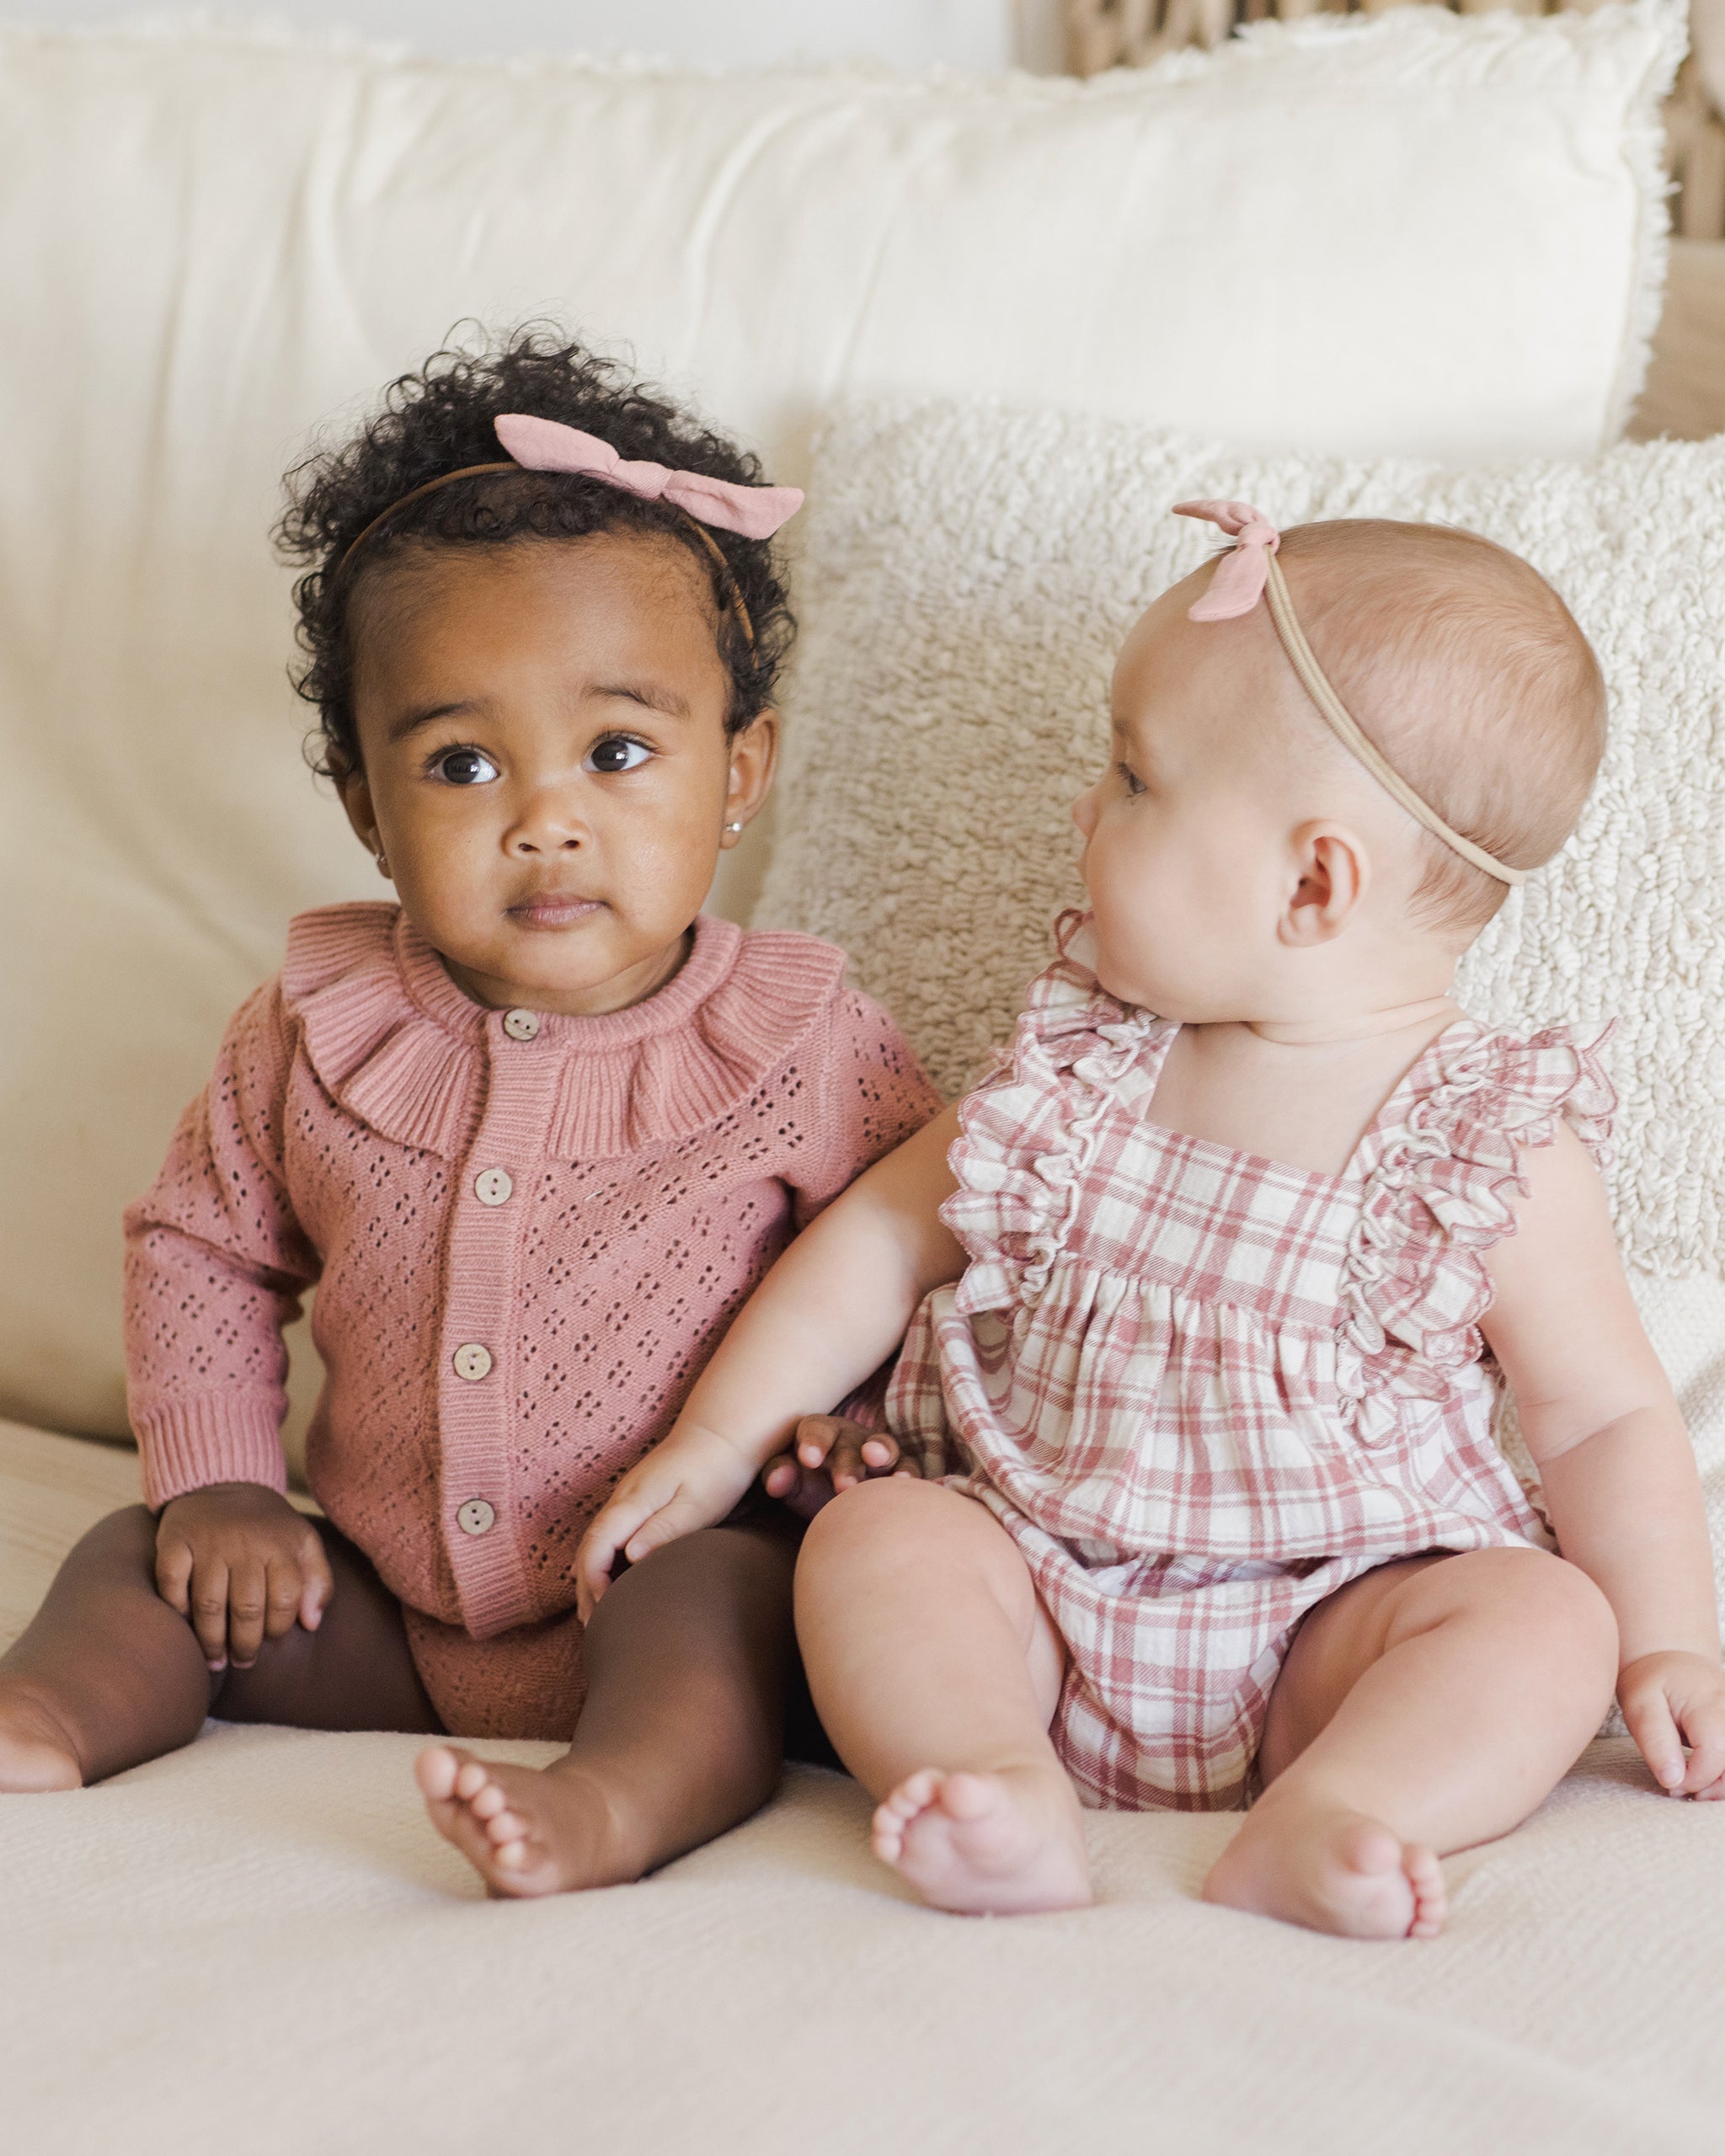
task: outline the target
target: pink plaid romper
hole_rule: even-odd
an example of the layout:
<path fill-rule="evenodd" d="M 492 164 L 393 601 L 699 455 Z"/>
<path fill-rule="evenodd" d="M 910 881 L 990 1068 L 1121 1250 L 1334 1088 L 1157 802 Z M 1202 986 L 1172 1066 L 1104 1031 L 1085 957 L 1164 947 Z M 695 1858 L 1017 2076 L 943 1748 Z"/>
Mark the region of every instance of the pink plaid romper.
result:
<path fill-rule="evenodd" d="M 1229 1808 L 1245 1798 L 1272 1689 L 1295 1626 L 1315 1604 L 1386 1560 L 1551 1540 L 1492 1433 L 1497 1385 L 1477 1326 L 1492 1296 L 1482 1254 L 1514 1229 L 1520 1148 L 1551 1144 L 1565 1120 L 1602 1161 L 1616 1099 L 1596 1054 L 1606 1028 L 1516 1037 L 1460 1019 L 1403 1075 L 1341 1176 L 1307 1171 L 1159 1128 L 1146 1114 L 1176 1027 L 1113 1001 L 1080 963 L 1065 957 L 1034 983 L 1008 1063 L 965 1100 L 950 1161 L 960 1186 L 942 1212 L 971 1258 L 961 1281 L 928 1296 L 911 1327 L 887 1404 L 889 1424 L 924 1470 L 984 1502 L 1015 1540 L 1070 1652 L 1053 1737 L 1085 1801 L 1106 1808 Z"/>

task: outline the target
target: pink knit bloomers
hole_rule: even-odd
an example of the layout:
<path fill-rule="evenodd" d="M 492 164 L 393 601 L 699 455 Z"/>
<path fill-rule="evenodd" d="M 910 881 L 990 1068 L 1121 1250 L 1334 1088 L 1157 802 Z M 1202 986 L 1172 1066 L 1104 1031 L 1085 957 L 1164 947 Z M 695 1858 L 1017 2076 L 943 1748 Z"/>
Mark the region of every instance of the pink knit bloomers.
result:
<path fill-rule="evenodd" d="M 285 967 L 231 1021 L 211 1082 L 183 1118 L 157 1183 L 126 1214 L 128 1391 L 149 1504 L 224 1480 L 285 1487 L 282 1327 L 314 1283 L 313 1334 L 328 1374 L 307 1447 L 311 1492 L 403 1602 L 414 1658 L 443 1722 L 453 1734 L 567 1737 L 579 1707 L 580 1653 L 570 1561 L 589 1518 L 622 1474 L 665 1433 L 708 1353 L 797 1227 L 931 1115 L 939 1102 L 889 1016 L 843 983 L 844 954 L 817 939 L 700 920 L 688 960 L 665 987 L 637 1007 L 590 1019 L 485 1009 L 465 996 L 396 906 L 353 904 L 304 914 L 291 925 Z"/>

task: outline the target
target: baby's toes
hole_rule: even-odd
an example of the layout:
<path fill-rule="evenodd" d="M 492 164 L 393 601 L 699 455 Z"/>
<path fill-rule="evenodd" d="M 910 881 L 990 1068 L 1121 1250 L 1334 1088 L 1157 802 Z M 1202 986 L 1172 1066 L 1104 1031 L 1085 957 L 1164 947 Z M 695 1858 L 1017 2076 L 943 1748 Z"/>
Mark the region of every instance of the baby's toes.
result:
<path fill-rule="evenodd" d="M 508 1843 L 525 1840 L 531 1833 L 531 1823 L 510 1809 L 503 1808 L 493 1812 L 483 1818 L 484 1829 L 491 1843 L 499 1848 Z"/>
<path fill-rule="evenodd" d="M 1407 1850 L 1403 1861 L 1404 1873 L 1413 1892 L 1414 1907 L 1407 1936 L 1418 1939 L 1434 1938 L 1442 1932 L 1447 1914 L 1447 1891 L 1440 1863 L 1434 1851 L 1422 1846 Z"/>
<path fill-rule="evenodd" d="M 467 1798 L 470 1809 L 477 1819 L 488 1822 L 506 1811 L 508 1801 L 502 1788 L 488 1778 L 478 1790 Z"/>
<path fill-rule="evenodd" d="M 872 1827 L 871 1846 L 875 1854 L 884 1861 L 895 1862 L 904 1848 L 905 1822 L 882 1810 L 875 1814 Z"/>
<path fill-rule="evenodd" d="M 928 1808 L 935 1801 L 943 1779 L 938 1770 L 925 1769 L 914 1772 L 889 1793 L 880 1806 L 878 1815 L 889 1814 L 905 1824 Z"/>
<path fill-rule="evenodd" d="M 472 1757 L 457 1754 L 461 1760 L 454 1786 L 454 1794 L 462 1801 L 470 1804 L 490 1785 L 490 1777 L 483 1764 Z"/>
<path fill-rule="evenodd" d="M 428 1748 L 419 1754 L 414 1765 L 415 1778 L 423 1795 L 430 1801 L 447 1804 L 453 1797 L 461 1762 L 457 1753 L 446 1745 Z"/>

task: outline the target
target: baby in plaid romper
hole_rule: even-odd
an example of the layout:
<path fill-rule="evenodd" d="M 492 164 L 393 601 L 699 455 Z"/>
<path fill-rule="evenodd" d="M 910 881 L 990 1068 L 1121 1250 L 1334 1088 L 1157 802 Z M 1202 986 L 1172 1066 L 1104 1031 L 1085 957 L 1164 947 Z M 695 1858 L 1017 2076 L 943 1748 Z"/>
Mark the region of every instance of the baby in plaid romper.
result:
<path fill-rule="evenodd" d="M 1236 547 L 1160 599 L 1129 638 L 1115 673 L 1114 764 L 1076 805 L 1092 914 L 1071 917 L 996 1074 L 862 1180 L 779 1262 L 728 1337 L 671 1433 L 594 1521 L 580 1562 L 591 1597 L 620 1549 L 632 1560 L 726 1512 L 758 1464 L 782 1495 L 825 1460 L 837 1427 L 826 1410 L 907 1332 L 873 1465 L 891 1467 L 896 1444 L 923 1476 L 851 1482 L 811 1528 L 797 1579 L 798 1631 L 816 1703 L 841 1756 L 878 1798 L 873 1846 L 937 1906 L 976 1912 L 1068 1908 L 1090 1896 L 1079 1806 L 1252 1807 L 1205 1884 L 1209 1898 L 1347 1935 L 1431 1936 L 1445 1914 L 1441 1855 L 1514 1828 L 1567 1771 L 1616 1696 L 1655 1777 L 1673 1795 L 1725 1795 L 1725 1693 L 1706 1520 L 1688 1438 L 1617 1264 L 1600 1175 L 1616 1100 L 1598 1056 L 1603 1027 L 1491 1031 L 1450 1000 L 1454 965 L 1515 883 L 1560 849 L 1586 798 L 1604 743 L 1604 693 L 1594 654 L 1557 595 L 1514 554 L 1455 530 L 1359 520 L 1279 532 L 1243 504 L 1206 504 Z M 1530 1469 L 1525 1487 L 1493 1433 L 1507 1389 Z"/>

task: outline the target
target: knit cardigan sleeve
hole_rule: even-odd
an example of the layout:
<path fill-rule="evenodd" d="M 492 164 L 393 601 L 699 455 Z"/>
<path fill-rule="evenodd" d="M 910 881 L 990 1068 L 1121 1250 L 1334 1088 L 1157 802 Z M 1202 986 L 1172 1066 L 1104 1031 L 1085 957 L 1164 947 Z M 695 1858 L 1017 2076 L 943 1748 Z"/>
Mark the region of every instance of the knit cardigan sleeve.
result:
<path fill-rule="evenodd" d="M 865 1169 L 897 1147 L 932 1118 L 943 1103 L 895 1022 L 884 1008 L 862 992 L 845 988 L 835 996 L 825 1020 L 825 1036 L 813 1060 L 816 1107 L 810 1120 L 816 1142 L 790 1177 L 795 1195 L 795 1225 L 802 1229 Z"/>
<path fill-rule="evenodd" d="M 142 1454 L 145 1499 L 153 1508 L 190 1490 L 228 1481 L 254 1481 L 282 1492 L 287 1481 L 280 1430 L 286 1407 L 284 1326 L 297 1315 L 302 1292 L 318 1277 L 318 1261 L 296 1219 L 285 1186 L 282 1119 L 293 1046 L 278 981 L 254 994 L 230 1022 L 210 1083 L 182 1117 L 157 1182 L 127 1210 L 125 1324 L 129 1412 Z"/>

